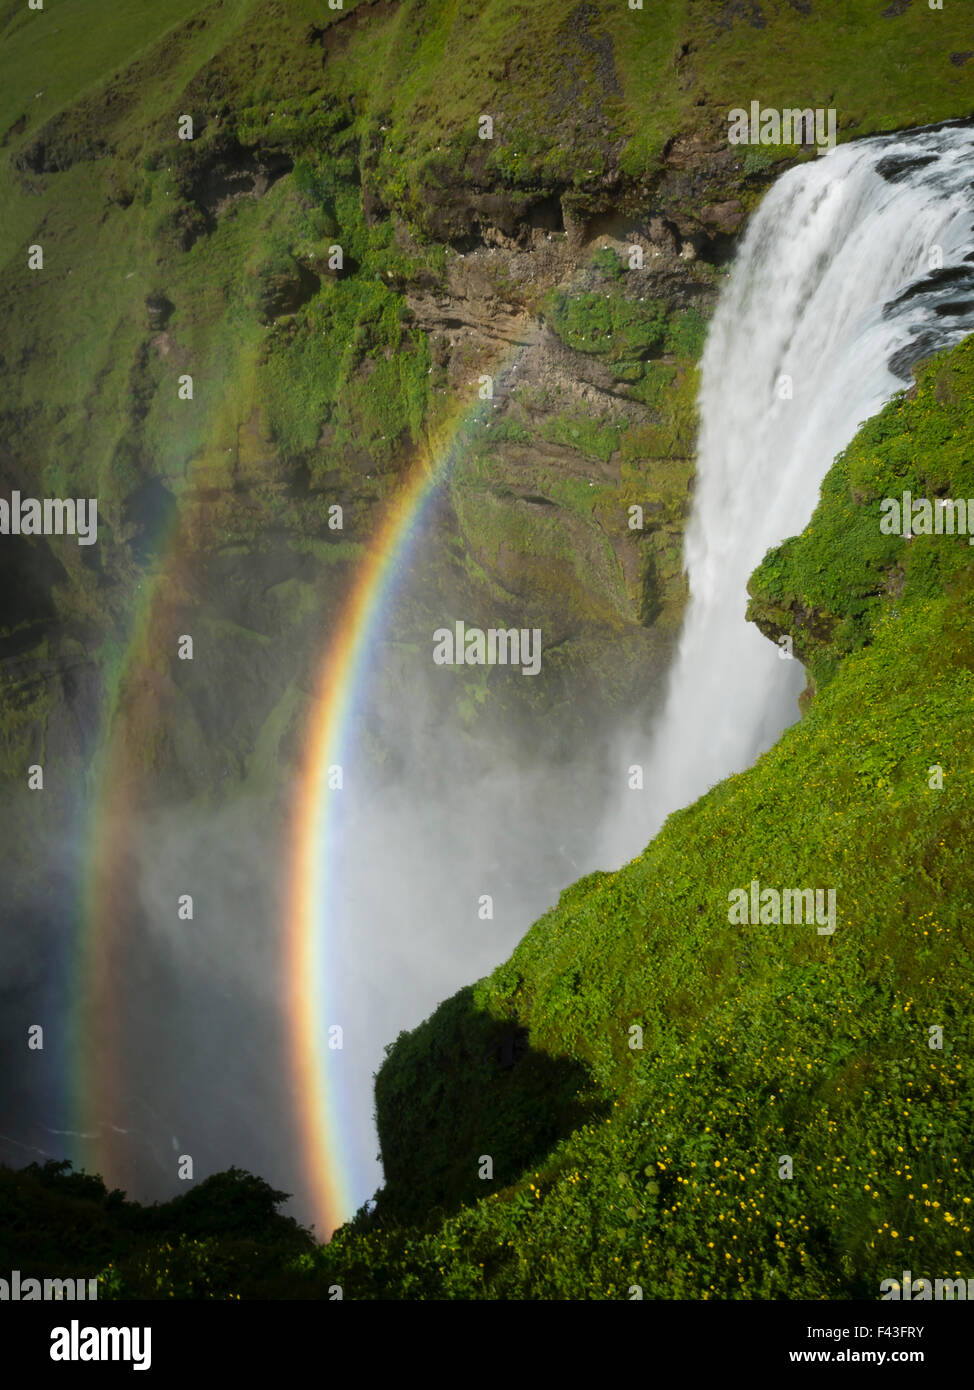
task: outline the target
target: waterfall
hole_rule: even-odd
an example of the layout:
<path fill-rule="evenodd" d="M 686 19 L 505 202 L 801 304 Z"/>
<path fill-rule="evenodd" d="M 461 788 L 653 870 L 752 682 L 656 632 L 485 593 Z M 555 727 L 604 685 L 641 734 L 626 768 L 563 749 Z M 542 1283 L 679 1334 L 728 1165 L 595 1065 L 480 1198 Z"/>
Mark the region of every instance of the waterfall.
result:
<path fill-rule="evenodd" d="M 667 813 L 750 761 L 796 715 L 802 672 L 745 621 L 746 580 L 768 547 L 806 525 L 831 458 L 908 377 L 910 360 L 967 333 L 967 315 L 938 313 L 974 287 L 969 184 L 973 131 L 954 127 L 846 146 L 786 174 L 769 191 L 740 248 L 711 328 L 702 367 L 700 465 L 686 554 L 693 596 L 663 715 L 655 732 L 621 736 L 614 762 L 612 730 L 593 728 L 591 744 L 559 750 L 556 713 L 541 727 L 526 717 L 517 756 L 500 758 L 489 735 L 453 716 L 427 652 L 395 642 L 395 624 L 377 670 L 394 675 L 372 687 L 346 767 L 341 807 L 341 870 L 329 927 L 330 974 L 340 987 L 345 1044 L 335 1063 L 345 1127 L 343 1139 L 357 1201 L 366 1199 L 381 1179 L 372 1114 L 372 1076 L 399 1030 L 415 1027 L 442 1000 L 501 961 L 563 888 L 588 870 L 608 867 L 641 850 Z M 638 761 L 648 768 L 644 793 L 618 793 L 618 770 Z M 793 400 L 779 400 L 781 377 L 793 377 Z M 944 270 L 930 272 L 932 247 L 941 246 Z M 432 519 L 423 554 L 437 542 Z M 483 895 L 490 895 L 490 915 L 480 917 Z M 393 749 L 394 757 L 375 758 L 374 749 Z M 606 839 L 591 833 L 601 817 Z"/>
<path fill-rule="evenodd" d="M 808 525 L 825 472 L 864 421 L 909 381 L 913 362 L 974 332 L 974 128 L 956 123 L 846 145 L 784 174 L 770 189 L 748 227 L 713 319 L 702 360 L 697 483 L 684 549 L 690 599 L 663 709 L 650 735 L 629 735 L 620 750 L 621 765 L 644 764 L 644 792 L 631 793 L 603 827 L 602 864 L 622 862 L 641 850 L 670 812 L 693 801 L 719 780 L 750 765 L 795 718 L 804 678 L 799 662 L 780 659 L 778 649 L 745 620 L 747 579 L 769 549 Z"/>

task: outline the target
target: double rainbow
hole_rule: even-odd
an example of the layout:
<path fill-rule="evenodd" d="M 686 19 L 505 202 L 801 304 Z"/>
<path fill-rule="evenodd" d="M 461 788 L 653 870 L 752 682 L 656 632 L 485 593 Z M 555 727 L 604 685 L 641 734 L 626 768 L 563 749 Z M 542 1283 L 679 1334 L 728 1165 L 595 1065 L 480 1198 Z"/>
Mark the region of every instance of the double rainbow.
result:
<path fill-rule="evenodd" d="M 329 790 L 329 768 L 346 763 L 350 751 L 352 715 L 361 707 L 371 659 L 431 499 L 449 474 L 481 403 L 475 389 L 472 403 L 459 411 L 419 448 L 402 484 L 391 498 L 357 572 L 322 660 L 310 711 L 287 847 L 284 964 L 286 1026 L 307 1207 L 320 1237 L 328 1235 L 354 1208 L 351 1146 L 344 1142 L 340 1089 L 329 1064 L 335 1060 L 327 1045 L 328 1025 L 340 1015 L 342 996 L 328 960 L 338 887 L 337 791 Z M 166 598 L 184 561 L 178 524 L 165 539 L 154 577 L 138 607 L 125 650 L 119 657 L 108 703 L 103 752 L 96 772 L 81 935 L 81 989 L 75 1021 L 76 1054 L 82 1058 L 76 1088 L 75 1127 L 94 1140 L 95 1168 L 113 1182 L 123 1169 L 117 1138 L 100 1117 L 119 1107 L 121 1074 L 105 1059 L 122 1052 L 108 965 L 116 933 L 127 868 L 116 851 L 113 827 L 124 828 L 138 805 L 125 745 L 125 720 L 115 716 L 127 680 L 144 680 L 154 624 L 165 627 Z M 506 368 L 509 356 L 493 370 L 499 376 Z"/>

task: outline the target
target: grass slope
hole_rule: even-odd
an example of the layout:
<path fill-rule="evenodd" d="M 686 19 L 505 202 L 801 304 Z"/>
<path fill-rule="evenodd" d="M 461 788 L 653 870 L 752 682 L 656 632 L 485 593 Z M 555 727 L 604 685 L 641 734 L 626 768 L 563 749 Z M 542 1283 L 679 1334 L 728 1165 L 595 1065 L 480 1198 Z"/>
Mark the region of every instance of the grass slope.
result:
<path fill-rule="evenodd" d="M 625 1298 L 636 1284 L 650 1297 L 876 1297 L 881 1280 L 903 1269 L 943 1277 L 970 1273 L 971 1003 L 971 805 L 974 579 L 966 538 L 869 539 L 878 533 L 878 496 L 895 495 L 911 482 L 959 496 L 972 492 L 974 339 L 921 369 L 916 399 L 896 398 L 833 466 L 809 530 L 786 546 L 788 577 L 804 613 L 827 590 L 833 616 L 859 633 L 839 662 L 819 652 L 819 688 L 806 717 L 748 772 L 729 779 L 670 820 L 643 854 L 617 873 L 589 875 L 532 928 L 509 961 L 393 1047 L 377 1082 L 379 1125 L 388 1182 L 377 1203 L 319 1254 L 323 1266 L 352 1296 Z M 829 937 L 808 926 L 729 924 L 727 894 L 757 878 L 763 886 L 835 887 L 838 929 Z M 576 1100 L 588 1116 L 520 1170 L 516 1135 L 532 1134 L 541 1059 L 562 1081 L 582 1073 Z M 506 1023 L 527 1030 L 526 1055 L 502 1070 L 479 1041 Z M 783 567 L 771 557 L 755 577 L 756 592 Z M 496 1160 L 493 1184 L 477 1176 L 484 1153 Z M 868 459 L 870 496 L 854 488 Z M 860 612 L 863 592 L 875 595 L 866 625 Z M 783 1155 L 793 1162 L 792 1179 L 778 1177 Z M 944 769 L 943 788 L 931 787 L 930 768 Z M 931 1047 L 931 1027 L 943 1028 L 943 1049 Z M 632 1025 L 642 1028 L 642 1050 L 630 1047 Z"/>

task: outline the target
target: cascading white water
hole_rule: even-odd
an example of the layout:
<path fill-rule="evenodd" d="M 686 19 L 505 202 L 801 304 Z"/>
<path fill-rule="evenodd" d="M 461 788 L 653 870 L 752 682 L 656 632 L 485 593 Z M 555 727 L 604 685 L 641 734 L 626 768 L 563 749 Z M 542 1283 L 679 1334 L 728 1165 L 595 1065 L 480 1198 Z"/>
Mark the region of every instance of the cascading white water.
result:
<path fill-rule="evenodd" d="M 671 811 L 687 804 L 726 776 L 747 766 L 795 719 L 803 675 L 799 663 L 780 659 L 777 649 L 745 620 L 747 579 L 768 549 L 807 526 L 829 465 L 865 421 L 908 381 L 911 362 L 974 332 L 973 129 L 968 125 L 951 125 L 847 145 L 785 174 L 769 191 L 748 228 L 713 320 L 702 361 L 697 486 L 684 552 L 691 597 L 664 708 L 649 738 L 629 735 L 619 753 L 622 764 L 644 763 L 644 794 L 629 797 L 603 828 L 601 863 L 620 863 L 638 852 Z"/>

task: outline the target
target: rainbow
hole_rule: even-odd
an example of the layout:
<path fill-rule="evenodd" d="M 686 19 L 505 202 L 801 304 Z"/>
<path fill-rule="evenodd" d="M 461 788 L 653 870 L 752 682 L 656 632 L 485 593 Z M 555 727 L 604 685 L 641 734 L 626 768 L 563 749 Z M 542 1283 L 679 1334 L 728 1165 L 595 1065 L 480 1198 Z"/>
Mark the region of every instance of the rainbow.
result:
<path fill-rule="evenodd" d="M 443 443 L 418 459 L 377 530 L 345 604 L 321 666 L 296 801 L 294 851 L 288 881 L 292 886 L 286 925 L 286 970 L 291 1060 L 299 1103 L 300 1140 L 308 1195 L 318 1233 L 327 1235 L 354 1210 L 353 1177 L 340 1143 L 343 1124 L 339 1088 L 329 1074 L 328 1024 L 339 1008 L 339 997 L 328 967 L 329 928 L 338 875 L 337 793 L 329 788 L 329 769 L 346 763 L 352 714 L 359 706 L 374 647 L 429 504 L 460 451 L 476 405 L 466 410 L 443 434 Z M 493 371 L 499 376 L 509 364 L 509 358 Z"/>

